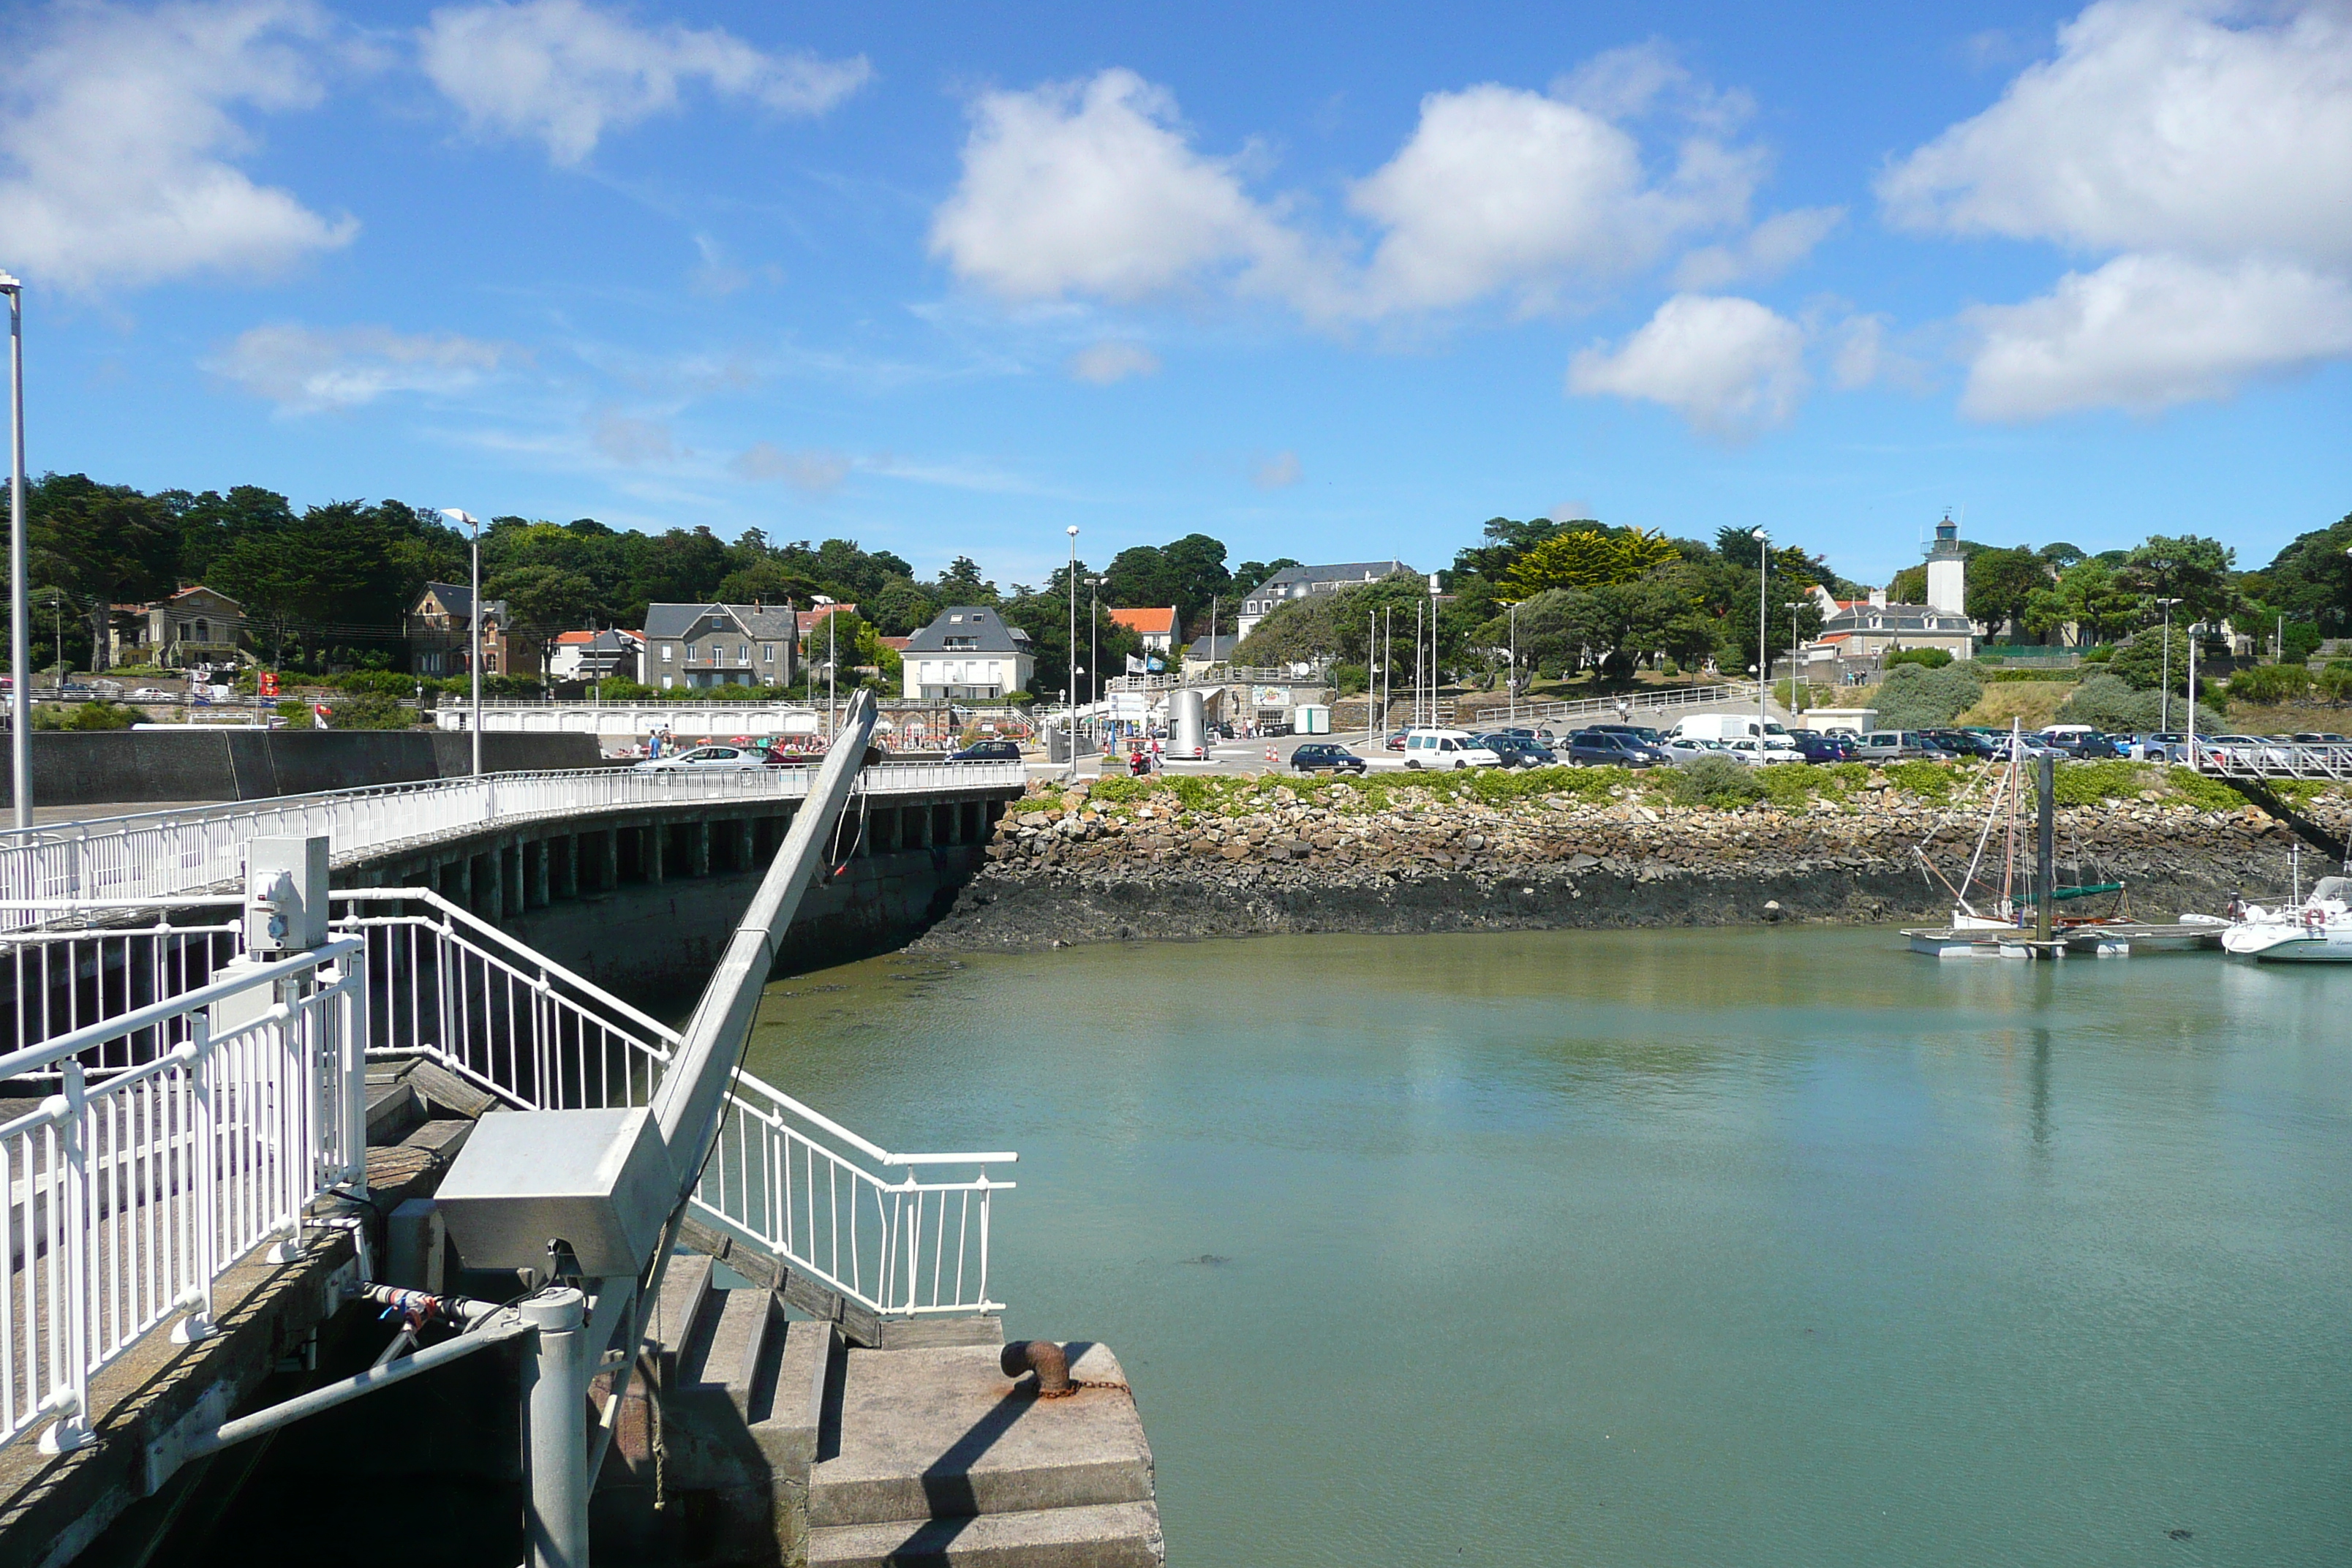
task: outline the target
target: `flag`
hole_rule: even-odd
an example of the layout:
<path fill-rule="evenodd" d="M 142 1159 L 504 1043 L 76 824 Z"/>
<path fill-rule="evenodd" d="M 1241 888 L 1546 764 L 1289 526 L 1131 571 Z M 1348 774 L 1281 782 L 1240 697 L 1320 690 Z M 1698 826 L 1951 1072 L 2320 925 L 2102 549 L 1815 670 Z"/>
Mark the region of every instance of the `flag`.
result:
<path fill-rule="evenodd" d="M 1144 659 L 1137 656 L 1130 655 L 1126 658 L 1126 670 L 1129 675 L 1145 674 L 1147 667 Z"/>
<path fill-rule="evenodd" d="M 1165 667 L 1163 661 L 1158 658 L 1154 657 L 1146 659 L 1146 667 L 1149 672 L 1155 673 L 1162 671 Z"/>

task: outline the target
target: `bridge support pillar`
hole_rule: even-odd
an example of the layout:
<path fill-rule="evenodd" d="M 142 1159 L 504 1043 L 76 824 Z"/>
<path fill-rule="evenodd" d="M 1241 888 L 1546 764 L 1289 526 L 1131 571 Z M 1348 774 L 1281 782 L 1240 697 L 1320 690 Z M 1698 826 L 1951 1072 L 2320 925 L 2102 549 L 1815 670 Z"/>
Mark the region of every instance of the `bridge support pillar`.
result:
<path fill-rule="evenodd" d="M 618 829 L 607 827 L 593 835 L 595 858 L 593 881 L 597 891 L 609 892 L 615 890 L 619 885 Z"/>
<path fill-rule="evenodd" d="M 542 838 L 523 847 L 530 873 L 528 907 L 536 909 L 547 907 L 551 901 L 551 878 L 550 863 L 552 841 Z"/>
<path fill-rule="evenodd" d="M 475 857 L 467 855 L 460 858 L 457 863 L 457 884 L 454 901 L 470 912 L 474 912 L 475 889 L 474 862 Z"/>
<path fill-rule="evenodd" d="M 547 847 L 555 858 L 553 897 L 568 900 L 576 899 L 580 892 L 580 862 L 583 836 L 571 833 L 547 841 Z"/>
<path fill-rule="evenodd" d="M 732 868 L 738 871 L 751 871 L 758 867 L 755 825 L 752 819 L 747 816 L 736 818 L 732 824 L 733 855 Z"/>
<path fill-rule="evenodd" d="M 688 875 L 705 878 L 710 874 L 712 857 L 712 826 L 707 818 L 688 825 Z"/>
<path fill-rule="evenodd" d="M 493 923 L 502 921 L 505 915 L 504 854 L 502 847 L 494 847 L 488 855 L 477 857 L 482 868 L 477 878 L 478 905 L 474 911 L 478 916 Z"/>
<path fill-rule="evenodd" d="M 660 885 L 665 879 L 665 856 L 667 826 L 656 821 L 641 829 L 643 847 L 642 862 L 646 881 Z"/>

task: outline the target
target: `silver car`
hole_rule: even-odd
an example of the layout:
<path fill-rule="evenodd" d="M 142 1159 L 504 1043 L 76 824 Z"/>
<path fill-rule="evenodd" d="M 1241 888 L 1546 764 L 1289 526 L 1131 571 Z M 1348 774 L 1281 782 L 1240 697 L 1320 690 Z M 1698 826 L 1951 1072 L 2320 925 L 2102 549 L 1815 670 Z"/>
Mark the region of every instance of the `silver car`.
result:
<path fill-rule="evenodd" d="M 759 771 L 767 765 L 766 756 L 759 749 L 724 744 L 709 744 L 673 755 L 646 760 L 635 764 L 635 771 Z"/>

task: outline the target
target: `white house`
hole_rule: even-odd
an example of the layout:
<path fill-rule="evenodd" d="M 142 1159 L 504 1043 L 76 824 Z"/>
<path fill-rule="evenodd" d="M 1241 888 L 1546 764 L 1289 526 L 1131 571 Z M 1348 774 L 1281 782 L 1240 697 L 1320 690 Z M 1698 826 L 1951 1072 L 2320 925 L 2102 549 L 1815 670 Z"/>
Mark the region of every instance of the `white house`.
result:
<path fill-rule="evenodd" d="M 1004 623 L 999 611 L 987 607 L 961 605 L 945 608 L 933 622 L 908 638 L 901 656 L 904 696 L 909 700 L 992 700 L 1029 689 L 1036 662 L 1027 633 Z"/>
<path fill-rule="evenodd" d="M 1412 574 L 1412 569 L 1398 560 L 1282 568 L 1245 595 L 1236 619 L 1237 635 L 1244 639 L 1259 622 L 1286 601 L 1321 594 L 1328 594 L 1378 581 L 1397 574 Z"/>
<path fill-rule="evenodd" d="M 633 682 L 643 681 L 645 638 L 641 632 L 614 628 L 592 631 L 584 630 L 558 634 L 548 655 L 550 678 L 561 681 L 601 680 L 616 678 Z"/>

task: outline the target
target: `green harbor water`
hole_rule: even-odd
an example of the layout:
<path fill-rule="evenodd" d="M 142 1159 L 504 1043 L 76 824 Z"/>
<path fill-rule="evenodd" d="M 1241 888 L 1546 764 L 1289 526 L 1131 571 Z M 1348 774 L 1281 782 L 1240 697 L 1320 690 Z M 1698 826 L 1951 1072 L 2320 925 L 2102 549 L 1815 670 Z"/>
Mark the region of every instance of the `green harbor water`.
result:
<path fill-rule="evenodd" d="M 1017 1148 L 1019 1189 L 998 1205 L 993 1282 L 1013 1336 L 1097 1337 L 1120 1352 L 1153 1440 L 1171 1562 L 1187 1568 L 1437 1564 L 2307 1564 L 2352 1561 L 2352 969 L 2255 967 L 2206 956 L 1944 964 L 1904 952 L 1893 932 L 1807 930 L 1297 939 L 1085 948 L 1024 957 L 875 961 L 772 986 L 750 1065 L 815 1107 L 894 1148 Z"/>

